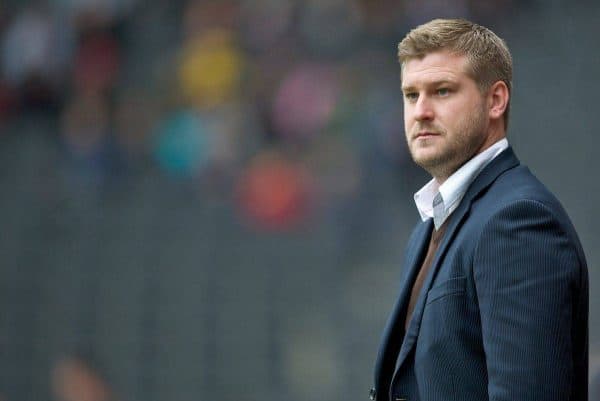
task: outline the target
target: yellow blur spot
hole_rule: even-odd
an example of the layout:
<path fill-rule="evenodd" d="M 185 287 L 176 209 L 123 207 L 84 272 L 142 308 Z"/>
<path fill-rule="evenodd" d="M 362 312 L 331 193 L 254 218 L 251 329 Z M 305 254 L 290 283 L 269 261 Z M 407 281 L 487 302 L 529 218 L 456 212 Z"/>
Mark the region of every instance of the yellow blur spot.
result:
<path fill-rule="evenodd" d="M 239 87 L 242 68 L 242 55 L 235 45 L 232 36 L 229 32 L 221 30 L 212 30 L 191 41 L 185 46 L 179 70 L 179 80 L 183 94 L 195 105 L 201 108 L 209 108 L 223 103 L 229 100 L 237 94 Z"/>

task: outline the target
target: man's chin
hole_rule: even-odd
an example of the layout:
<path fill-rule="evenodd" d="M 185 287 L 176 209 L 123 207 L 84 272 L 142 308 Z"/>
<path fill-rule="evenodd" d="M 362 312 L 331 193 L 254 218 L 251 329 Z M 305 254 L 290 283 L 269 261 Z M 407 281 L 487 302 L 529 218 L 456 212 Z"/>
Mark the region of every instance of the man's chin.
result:
<path fill-rule="evenodd" d="M 431 152 L 414 152 L 412 155 L 413 161 L 418 165 L 427 170 L 430 168 L 435 167 L 440 164 L 440 156 Z"/>
<path fill-rule="evenodd" d="M 449 161 L 446 159 L 429 155 L 431 157 L 425 157 L 422 155 L 413 155 L 413 160 L 416 164 L 422 168 L 434 177 L 438 178 L 447 175 L 449 168 Z"/>

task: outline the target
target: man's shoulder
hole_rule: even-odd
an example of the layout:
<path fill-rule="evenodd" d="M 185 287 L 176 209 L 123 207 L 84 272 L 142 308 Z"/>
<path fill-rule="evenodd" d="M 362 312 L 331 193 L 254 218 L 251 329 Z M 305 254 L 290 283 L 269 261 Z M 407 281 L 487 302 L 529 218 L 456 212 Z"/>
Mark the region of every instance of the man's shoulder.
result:
<path fill-rule="evenodd" d="M 562 213 L 565 213 L 559 201 L 555 196 L 526 166 L 519 165 L 502 173 L 474 203 L 492 210 L 502 209 L 516 203 L 529 203 L 533 205 L 540 204 L 552 210 Z"/>
<path fill-rule="evenodd" d="M 569 217 L 558 198 L 525 166 L 519 165 L 502 173 L 478 199 L 473 202 L 472 209 L 473 221 L 478 221 L 477 225 L 486 225 L 489 221 L 499 217 L 507 218 L 511 216 L 515 219 L 531 219 L 535 216 L 545 215 L 553 221 L 572 237 L 577 238 L 575 230 Z"/>

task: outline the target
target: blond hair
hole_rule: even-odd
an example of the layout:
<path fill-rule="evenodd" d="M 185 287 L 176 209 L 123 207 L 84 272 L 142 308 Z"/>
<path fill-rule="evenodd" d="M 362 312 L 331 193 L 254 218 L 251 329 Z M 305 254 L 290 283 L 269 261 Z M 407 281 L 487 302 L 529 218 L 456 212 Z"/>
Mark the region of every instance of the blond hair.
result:
<path fill-rule="evenodd" d="M 506 84 L 510 94 L 512 90 L 512 58 L 505 42 L 493 32 L 487 28 L 463 19 L 436 19 L 419 26 L 410 31 L 398 46 L 398 56 L 402 69 L 406 61 L 417 58 L 422 58 L 426 55 L 436 51 L 447 50 L 453 53 L 465 55 L 469 61 L 469 69 L 467 73 L 474 79 L 482 93 L 486 93 L 495 82 L 502 81 Z M 508 124 L 509 101 L 504 116 L 505 128 Z"/>

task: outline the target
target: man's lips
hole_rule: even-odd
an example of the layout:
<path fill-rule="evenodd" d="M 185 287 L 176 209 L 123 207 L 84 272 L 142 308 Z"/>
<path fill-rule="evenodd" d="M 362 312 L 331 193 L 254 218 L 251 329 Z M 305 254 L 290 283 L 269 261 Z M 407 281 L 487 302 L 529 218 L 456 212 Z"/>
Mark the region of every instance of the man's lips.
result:
<path fill-rule="evenodd" d="M 414 139 L 424 139 L 438 136 L 441 134 L 434 132 L 425 131 L 421 132 L 418 132 L 414 137 Z"/>

